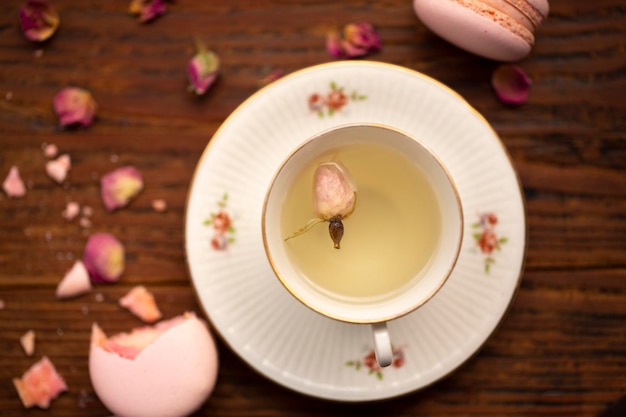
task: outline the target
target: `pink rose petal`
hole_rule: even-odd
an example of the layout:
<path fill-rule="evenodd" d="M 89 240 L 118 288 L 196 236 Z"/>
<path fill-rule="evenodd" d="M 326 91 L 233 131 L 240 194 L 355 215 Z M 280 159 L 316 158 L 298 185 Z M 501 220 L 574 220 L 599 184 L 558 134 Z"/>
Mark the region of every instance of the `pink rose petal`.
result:
<path fill-rule="evenodd" d="M 3 183 L 3 188 L 7 196 L 14 198 L 19 198 L 25 196 L 26 190 L 24 183 L 21 178 L 17 166 L 12 166 L 6 178 Z"/>
<path fill-rule="evenodd" d="M 77 260 L 69 271 L 65 275 L 56 288 L 56 297 L 62 299 L 74 297 L 89 292 L 91 289 L 91 283 L 89 274 L 85 266 L 82 261 Z"/>
<path fill-rule="evenodd" d="M 136 16 L 141 23 L 145 23 L 149 22 L 166 13 L 167 9 L 166 5 L 164 0 L 131 0 L 129 7 L 129 14 Z"/>
<path fill-rule="evenodd" d="M 327 32 L 326 41 L 326 48 L 328 53 L 332 56 L 338 58 L 345 58 L 349 59 L 363 56 L 380 50 L 382 46 L 380 37 L 374 27 L 370 23 L 364 22 L 346 24 L 341 35 L 337 30 Z"/>
<path fill-rule="evenodd" d="M 352 23 L 345 26 L 344 31 L 344 37 L 347 42 L 354 46 L 367 52 L 372 52 L 380 50 L 382 46 L 380 37 L 372 25 L 366 22 L 361 22 L 357 23 Z"/>
<path fill-rule="evenodd" d="M 126 308 L 138 317 L 145 322 L 151 323 L 160 319 L 162 315 L 157 305 L 153 295 L 143 286 L 136 286 L 118 301 L 121 306 Z"/>
<path fill-rule="evenodd" d="M 122 243 L 112 235 L 107 233 L 97 233 L 90 236 L 87 242 L 83 256 L 83 263 L 94 283 L 110 283 L 118 281 L 122 274 L 125 268 L 125 252 Z"/>
<path fill-rule="evenodd" d="M 53 104 L 56 113 L 59 118 L 59 122 L 62 127 L 73 125 L 87 126 L 91 124 L 95 117 L 97 109 L 97 105 L 90 92 L 84 89 L 76 87 L 67 87 L 58 92 L 54 99 Z"/>
<path fill-rule="evenodd" d="M 59 394 L 67 390 L 67 386 L 61 375 L 58 374 L 54 366 L 46 356 L 43 356 L 41 360 L 32 365 L 23 375 L 21 378 L 14 378 L 13 383 L 25 408 L 29 408 L 36 406 L 45 409 L 49 407 L 51 400 L 55 399 Z"/>
<path fill-rule="evenodd" d="M 518 105 L 526 102 L 529 95 L 529 90 L 533 80 L 518 66 L 513 64 L 504 64 L 497 67 L 492 76 L 492 85 L 498 98 L 503 102 L 509 104 L 514 104 Z"/>
<path fill-rule="evenodd" d="M 62 183 L 66 179 L 68 171 L 71 169 L 71 157 L 67 154 L 63 154 L 56 159 L 46 162 L 46 171 L 49 177 L 56 181 L 58 183 Z"/>
<path fill-rule="evenodd" d="M 143 179 L 140 171 L 130 165 L 117 169 L 105 175 L 101 179 L 101 196 L 106 209 L 109 211 L 113 211 L 119 208 L 125 207 L 143 188 Z"/>
<path fill-rule="evenodd" d="M 32 356 L 34 352 L 35 348 L 35 332 L 32 330 L 28 330 L 20 339 L 20 343 L 25 352 L 27 356 Z"/>
<path fill-rule="evenodd" d="M 345 55 L 342 45 L 342 41 L 340 33 L 336 30 L 332 30 L 327 33 L 326 38 L 326 48 L 328 53 L 332 56 L 336 58 L 343 58 Z"/>
<path fill-rule="evenodd" d="M 45 0 L 29 0 L 21 6 L 19 13 L 19 18 L 22 30 L 26 38 L 32 41 L 39 42 L 47 40 L 55 33 L 59 26 L 60 22 L 59 15 L 49 1 Z"/>

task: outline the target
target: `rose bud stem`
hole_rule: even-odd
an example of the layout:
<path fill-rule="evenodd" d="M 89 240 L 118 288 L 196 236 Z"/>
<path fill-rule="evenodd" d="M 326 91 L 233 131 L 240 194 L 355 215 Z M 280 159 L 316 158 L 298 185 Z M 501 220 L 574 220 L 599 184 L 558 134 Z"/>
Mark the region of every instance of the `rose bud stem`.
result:
<path fill-rule="evenodd" d="M 336 217 L 329 220 L 329 233 L 334 243 L 334 249 L 340 249 L 340 242 L 344 233 L 344 229 L 343 224 L 340 217 Z"/>

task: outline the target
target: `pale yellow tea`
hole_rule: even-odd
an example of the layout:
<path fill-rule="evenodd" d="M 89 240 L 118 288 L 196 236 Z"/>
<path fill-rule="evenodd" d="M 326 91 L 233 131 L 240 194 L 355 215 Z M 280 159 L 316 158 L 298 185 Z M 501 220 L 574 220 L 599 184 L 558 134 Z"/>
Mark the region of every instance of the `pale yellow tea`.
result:
<path fill-rule="evenodd" d="M 305 233 L 285 241 L 286 251 L 290 259 L 311 283 L 321 291 L 338 298 L 357 302 L 392 296 L 419 278 L 419 273 L 428 263 L 438 244 L 441 227 L 441 218 L 435 194 L 428 179 L 416 163 L 398 151 L 378 144 L 368 143 L 355 143 L 336 150 L 313 161 L 296 176 L 284 200 L 281 219 L 282 235 L 286 238 L 305 225 L 314 216 L 312 186 L 313 174 L 319 162 L 340 161 L 348 168 L 358 189 L 355 211 L 343 221 L 344 233 L 340 249 L 335 249 L 329 236 L 328 221 L 318 224 Z"/>

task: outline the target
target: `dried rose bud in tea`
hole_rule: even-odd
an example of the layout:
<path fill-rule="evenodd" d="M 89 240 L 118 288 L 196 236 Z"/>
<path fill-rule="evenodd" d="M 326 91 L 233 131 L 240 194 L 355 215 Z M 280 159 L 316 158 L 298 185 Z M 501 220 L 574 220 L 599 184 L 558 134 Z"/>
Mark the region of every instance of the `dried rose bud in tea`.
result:
<path fill-rule="evenodd" d="M 357 188 L 347 168 L 341 162 L 327 162 L 319 164 L 314 173 L 313 180 L 313 207 L 317 218 L 311 220 L 302 228 L 287 238 L 286 240 L 300 235 L 311 229 L 315 225 L 324 221 L 329 222 L 329 233 L 335 248 L 340 250 L 340 243 L 344 233 L 343 221 L 355 210 Z"/>
<path fill-rule="evenodd" d="M 19 13 L 19 18 L 22 30 L 26 38 L 35 42 L 42 42 L 52 37 L 58 28 L 60 23 L 59 15 L 49 1 L 45 0 L 29 0 L 21 6 Z"/>

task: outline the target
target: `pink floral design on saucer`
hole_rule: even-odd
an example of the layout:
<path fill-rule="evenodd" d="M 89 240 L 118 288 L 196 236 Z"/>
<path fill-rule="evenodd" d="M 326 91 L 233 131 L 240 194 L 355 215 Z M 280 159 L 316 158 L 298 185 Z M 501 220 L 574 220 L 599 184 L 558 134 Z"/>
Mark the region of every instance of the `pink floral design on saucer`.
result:
<path fill-rule="evenodd" d="M 210 242 L 213 250 L 220 251 L 226 250 L 229 246 L 235 242 L 235 229 L 233 225 L 233 219 L 231 214 L 227 209 L 228 197 L 228 193 L 224 193 L 221 199 L 216 203 L 218 210 L 210 213 L 210 217 L 203 222 L 204 225 L 212 227 L 213 235 Z"/>
<path fill-rule="evenodd" d="M 345 365 L 349 367 L 354 367 L 357 372 L 363 367 L 367 369 L 369 375 L 375 375 L 379 380 L 383 380 L 383 373 L 385 369 L 394 368 L 400 368 L 404 366 L 405 362 L 405 356 L 404 351 L 407 346 L 402 346 L 397 348 L 393 347 L 393 357 L 392 362 L 389 368 L 381 368 L 376 361 L 374 350 L 370 348 L 364 356 L 360 359 L 347 361 Z"/>
<path fill-rule="evenodd" d="M 330 91 L 324 94 L 316 93 L 310 94 L 308 98 L 308 106 L 310 111 L 317 113 L 320 118 L 327 116 L 332 116 L 337 112 L 342 111 L 350 102 L 357 101 L 361 101 L 367 99 L 367 96 L 359 93 L 355 90 L 348 94 L 345 92 L 345 88 L 337 85 L 333 80 L 330 84 Z"/>
<path fill-rule="evenodd" d="M 496 214 L 492 212 L 487 212 L 485 213 L 478 213 L 479 220 L 476 223 L 472 224 L 472 229 L 476 230 L 473 234 L 474 239 L 482 254 L 485 254 L 484 264 L 485 272 L 489 274 L 492 265 L 496 262 L 493 253 L 501 250 L 501 246 L 507 242 L 508 238 L 498 236 L 495 229 L 498 223 L 498 218 Z"/>

